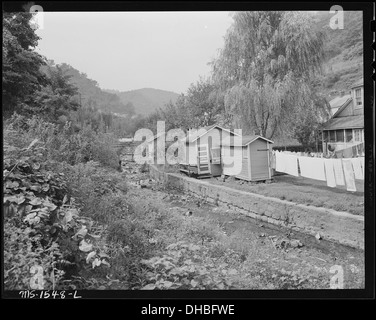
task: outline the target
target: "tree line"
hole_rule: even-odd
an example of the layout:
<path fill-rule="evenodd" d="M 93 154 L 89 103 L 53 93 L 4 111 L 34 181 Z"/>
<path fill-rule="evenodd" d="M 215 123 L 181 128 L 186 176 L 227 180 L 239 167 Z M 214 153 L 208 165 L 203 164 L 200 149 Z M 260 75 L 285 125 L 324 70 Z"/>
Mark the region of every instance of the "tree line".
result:
<path fill-rule="evenodd" d="M 191 85 L 186 94 L 182 94 L 176 102 L 168 104 L 151 115 L 145 121 L 147 126 L 154 129 L 157 120 L 165 120 L 167 129 L 179 127 L 186 130 L 192 127 L 201 127 L 216 123 L 234 128 L 241 128 L 244 134 L 257 134 L 270 139 L 277 137 L 294 138 L 304 145 L 312 144 L 321 123 L 328 117 L 330 108 L 326 100 L 315 88 L 314 83 L 322 71 L 321 67 L 324 57 L 325 33 L 314 27 L 314 20 L 308 13 L 302 12 L 268 11 L 264 12 L 237 12 L 233 14 L 233 22 L 225 36 L 224 46 L 220 50 L 219 54 L 211 63 L 211 73 L 208 78 L 202 79 Z"/>
<path fill-rule="evenodd" d="M 314 27 L 314 19 L 306 12 L 262 11 L 259 12 L 233 12 L 233 21 L 224 38 L 224 45 L 220 50 L 218 55 L 211 63 L 211 73 L 209 77 L 200 79 L 189 87 L 186 93 L 182 93 L 175 103 L 171 102 L 147 116 L 136 115 L 134 105 L 123 106 L 116 95 L 102 91 L 97 83 L 67 64 L 56 65 L 35 51 L 39 39 L 30 23 L 31 13 L 3 13 L 3 116 L 7 117 L 14 112 L 25 114 L 37 114 L 62 125 L 68 121 L 72 121 L 74 130 L 79 130 L 88 125 L 98 132 L 112 132 L 118 137 L 132 136 L 137 129 L 145 127 L 155 130 L 157 120 L 166 121 L 166 130 L 174 128 L 188 129 L 209 126 L 215 123 L 232 128 L 241 128 L 244 134 L 258 134 L 267 138 L 284 137 L 294 138 L 304 145 L 311 144 L 320 125 L 329 115 L 329 107 L 324 97 L 319 94 L 314 85 L 321 73 L 321 67 L 324 56 L 325 33 Z M 117 116 L 115 110 L 127 110 L 126 116 Z"/>

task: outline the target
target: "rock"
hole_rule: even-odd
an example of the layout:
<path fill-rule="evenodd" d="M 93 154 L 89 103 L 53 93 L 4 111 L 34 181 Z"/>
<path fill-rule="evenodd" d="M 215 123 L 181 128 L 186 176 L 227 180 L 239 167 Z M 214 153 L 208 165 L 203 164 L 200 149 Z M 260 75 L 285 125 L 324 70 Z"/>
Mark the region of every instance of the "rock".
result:
<path fill-rule="evenodd" d="M 290 243 L 291 246 L 295 248 L 301 247 L 304 245 L 298 240 L 291 240 Z"/>
<path fill-rule="evenodd" d="M 321 233 L 317 233 L 315 237 L 317 240 L 321 240 L 322 238 L 320 234 Z"/>
<path fill-rule="evenodd" d="M 192 215 L 192 211 L 190 210 L 189 210 L 183 214 L 186 216 L 191 216 Z"/>
<path fill-rule="evenodd" d="M 277 245 L 278 247 L 286 249 L 290 244 L 290 241 L 287 239 L 282 239 L 278 241 Z"/>
<path fill-rule="evenodd" d="M 261 233 L 260 236 L 261 237 L 265 237 L 267 235 L 265 233 Z"/>

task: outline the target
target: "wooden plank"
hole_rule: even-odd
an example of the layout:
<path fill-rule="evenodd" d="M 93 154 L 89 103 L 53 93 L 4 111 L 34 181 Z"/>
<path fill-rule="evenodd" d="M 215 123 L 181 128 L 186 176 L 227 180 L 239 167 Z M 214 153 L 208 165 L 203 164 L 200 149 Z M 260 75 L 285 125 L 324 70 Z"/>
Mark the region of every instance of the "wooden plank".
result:
<path fill-rule="evenodd" d="M 208 154 L 208 145 L 206 144 L 204 145 L 199 145 L 198 148 L 198 155 L 197 159 L 198 163 L 198 173 L 199 175 L 202 174 L 210 173 L 209 161 Z"/>

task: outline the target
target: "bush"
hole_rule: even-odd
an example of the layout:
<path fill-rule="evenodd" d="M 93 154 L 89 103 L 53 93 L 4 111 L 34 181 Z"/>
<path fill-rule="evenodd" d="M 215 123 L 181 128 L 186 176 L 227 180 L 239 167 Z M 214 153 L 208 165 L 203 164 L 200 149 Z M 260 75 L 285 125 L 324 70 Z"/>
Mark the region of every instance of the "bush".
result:
<path fill-rule="evenodd" d="M 90 263 L 93 268 L 103 265 L 108 265 L 104 250 L 100 246 L 100 235 L 92 233 L 92 221 L 80 217 L 78 207 L 73 198 L 69 196 L 64 174 L 51 170 L 56 164 L 46 158 L 48 151 L 45 144 L 35 140 L 26 148 L 19 148 L 9 143 L 16 140 L 5 139 L 4 150 L 3 178 L 4 182 L 4 221 L 6 226 L 5 239 L 5 269 L 4 269 L 6 289 L 30 289 L 30 281 L 35 278 L 31 273 L 33 267 L 37 270 L 41 268 L 45 283 L 42 289 L 54 289 L 59 287 L 59 282 L 70 265 L 74 265 L 77 270 L 85 268 Z M 22 136 L 20 141 L 27 141 Z"/>
<path fill-rule="evenodd" d="M 88 126 L 77 132 L 73 128 L 71 122 L 66 122 L 63 126 L 49 123 L 42 119 L 35 116 L 29 119 L 23 116 L 15 114 L 12 118 L 8 120 L 5 127 L 5 131 L 8 135 L 8 139 L 12 139 L 13 145 L 24 146 L 31 142 L 33 139 L 37 139 L 45 144 L 47 152 L 48 159 L 61 162 L 66 162 L 71 165 L 92 161 L 98 162 L 105 166 L 114 168 L 118 168 L 119 162 L 119 158 L 115 150 L 112 146 L 117 142 L 115 138 L 112 134 L 97 133 Z"/>
<path fill-rule="evenodd" d="M 58 284 L 64 273 L 59 267 L 58 262 L 62 260 L 62 254 L 58 244 L 55 242 L 43 246 L 41 242 L 41 237 L 35 229 L 31 228 L 25 224 L 19 227 L 9 222 L 5 222 L 4 229 L 4 286 L 6 290 L 23 290 L 31 287 L 32 282 L 37 284 L 39 289 L 52 289 L 57 282 Z M 40 267 L 42 279 L 36 279 L 34 274 L 32 274 L 33 268 L 37 271 Z"/>
<path fill-rule="evenodd" d="M 90 217 L 95 220 L 102 223 L 108 223 L 133 213 L 133 209 L 127 200 L 124 195 L 127 191 L 128 187 L 124 176 L 112 172 L 99 167 L 99 164 L 95 162 L 90 162 L 83 164 L 79 164 L 74 166 L 64 165 L 61 170 L 65 173 L 69 195 L 75 195 L 76 200 L 80 205 L 82 209 L 82 215 Z"/>
<path fill-rule="evenodd" d="M 209 257 L 209 250 L 207 247 L 190 244 L 181 241 L 167 246 L 165 254 L 142 261 L 150 270 L 147 274 L 148 284 L 141 289 L 148 290 L 181 289 L 185 290 L 196 289 L 220 289 L 220 290 L 233 288 L 233 283 L 231 277 L 237 274 L 237 270 L 229 268 L 228 263 L 218 263 Z"/>

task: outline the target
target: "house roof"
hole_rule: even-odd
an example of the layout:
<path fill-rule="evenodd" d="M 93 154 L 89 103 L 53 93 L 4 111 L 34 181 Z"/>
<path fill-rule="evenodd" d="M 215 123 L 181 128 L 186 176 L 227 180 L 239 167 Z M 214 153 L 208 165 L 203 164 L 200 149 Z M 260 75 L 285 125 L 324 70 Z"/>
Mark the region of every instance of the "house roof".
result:
<path fill-rule="evenodd" d="M 344 109 L 348 107 L 351 102 L 352 104 L 353 99 L 352 101 L 352 98 L 351 98 L 347 100 L 343 105 L 338 108 L 332 116 L 332 118 L 338 117 L 336 116 L 339 115 Z"/>
<path fill-rule="evenodd" d="M 324 130 L 349 129 L 354 128 L 363 128 L 364 126 L 364 116 L 362 115 L 358 115 L 354 116 L 350 116 L 334 118 L 330 119 L 329 121 L 324 124 L 323 129 Z"/>
<path fill-rule="evenodd" d="M 339 96 L 333 99 L 329 102 L 331 109 L 331 114 L 334 115 L 338 110 L 341 107 L 349 100 L 351 100 L 351 95 L 349 94 L 341 97 Z"/>
<path fill-rule="evenodd" d="M 351 88 L 360 87 L 358 86 L 363 86 L 364 82 L 363 83 L 363 79 L 364 78 L 360 79 L 353 84 Z"/>
<path fill-rule="evenodd" d="M 242 139 L 241 144 L 228 144 L 224 143 L 223 145 L 228 146 L 246 146 L 255 141 L 258 139 L 262 139 L 271 143 L 275 143 L 274 142 L 261 136 L 257 135 L 245 135 L 247 136 L 242 136 Z"/>

